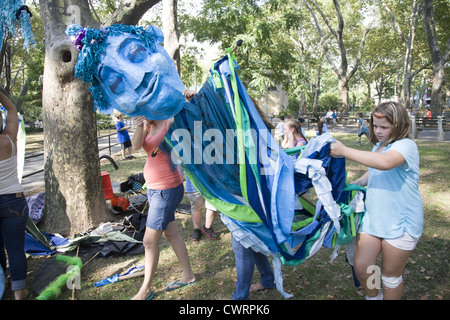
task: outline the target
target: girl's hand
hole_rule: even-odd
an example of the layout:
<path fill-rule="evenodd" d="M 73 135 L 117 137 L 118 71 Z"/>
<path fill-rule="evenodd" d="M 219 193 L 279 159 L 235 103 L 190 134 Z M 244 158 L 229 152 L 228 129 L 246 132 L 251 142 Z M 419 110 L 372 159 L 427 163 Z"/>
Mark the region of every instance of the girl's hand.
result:
<path fill-rule="evenodd" d="M 137 116 L 132 119 L 133 122 L 136 127 L 141 126 L 143 125 L 145 118 L 144 116 Z"/>
<path fill-rule="evenodd" d="M 294 137 L 293 132 L 289 130 L 286 134 L 286 136 L 289 142 L 294 142 Z"/>
<path fill-rule="evenodd" d="M 346 147 L 342 142 L 338 141 L 334 142 L 336 143 L 331 143 L 330 146 L 329 154 L 334 157 L 340 157 L 344 156 L 344 151 Z"/>
<path fill-rule="evenodd" d="M 196 93 L 195 91 L 187 89 L 186 88 L 183 92 L 183 94 L 186 100 L 188 100 L 188 101 L 192 99 Z"/>

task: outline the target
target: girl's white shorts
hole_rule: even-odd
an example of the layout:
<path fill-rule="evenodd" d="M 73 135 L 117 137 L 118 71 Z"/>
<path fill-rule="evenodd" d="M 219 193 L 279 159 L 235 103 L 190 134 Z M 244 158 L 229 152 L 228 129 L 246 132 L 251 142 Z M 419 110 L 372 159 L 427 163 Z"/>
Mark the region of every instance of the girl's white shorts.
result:
<path fill-rule="evenodd" d="M 410 236 L 406 231 L 403 236 L 393 239 L 383 239 L 391 245 L 399 249 L 409 251 L 414 250 L 420 238 L 414 238 Z"/>

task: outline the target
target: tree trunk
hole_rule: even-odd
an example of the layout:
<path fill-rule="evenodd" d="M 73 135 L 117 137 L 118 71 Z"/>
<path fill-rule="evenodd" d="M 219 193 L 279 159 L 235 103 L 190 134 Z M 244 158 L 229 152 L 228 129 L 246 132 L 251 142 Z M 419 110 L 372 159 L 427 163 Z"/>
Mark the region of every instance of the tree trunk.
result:
<path fill-rule="evenodd" d="M 163 9 L 162 14 L 163 22 L 164 44 L 164 48 L 172 59 L 173 59 L 178 72 L 180 74 L 180 53 L 179 36 L 177 14 L 177 0 L 163 0 Z"/>
<path fill-rule="evenodd" d="M 300 97 L 298 113 L 300 114 L 298 115 L 302 115 L 306 114 L 306 99 L 304 94 L 302 92 L 300 96 Z"/>
<path fill-rule="evenodd" d="M 348 86 L 348 82 L 344 79 L 339 78 L 338 80 L 339 96 L 339 110 L 345 112 L 343 113 L 347 113 L 349 112 L 348 95 L 349 90 Z"/>
<path fill-rule="evenodd" d="M 410 71 L 408 72 L 404 72 L 403 75 L 402 88 L 400 94 L 400 102 L 408 111 L 411 106 L 410 100 L 411 94 L 411 88 L 412 76 Z"/>
<path fill-rule="evenodd" d="M 80 79 L 74 79 L 74 67 L 77 61 L 78 52 L 65 37 L 66 21 L 64 13 L 68 13 L 73 20 L 69 22 L 93 27 L 98 24 L 91 17 L 87 1 L 70 1 L 77 4 L 69 8 L 68 3 L 41 0 L 40 6 L 45 34 L 45 42 L 46 46 L 43 88 L 44 150 L 45 164 L 45 205 L 43 219 L 40 226 L 45 231 L 71 235 L 90 228 L 102 222 L 107 221 L 108 215 L 108 209 L 103 194 L 100 176 L 100 169 L 96 131 L 96 117 L 91 96 L 85 84 Z"/>
<path fill-rule="evenodd" d="M 424 0 L 424 7 L 422 12 L 423 16 L 423 24 L 427 37 L 431 55 L 433 68 L 433 79 L 430 109 L 433 115 L 437 115 L 441 113 L 442 109 L 445 105 L 445 90 L 444 92 L 445 80 L 444 65 L 450 54 L 450 37 L 447 41 L 446 51 L 443 55 L 439 46 L 435 26 L 433 5 L 433 1 L 429 0 Z"/>
<path fill-rule="evenodd" d="M 337 21 L 338 21 L 336 30 L 331 27 L 331 23 L 314 0 L 310 0 L 323 19 L 331 34 L 335 37 L 337 45 L 339 49 L 340 60 L 340 64 L 338 67 L 336 62 L 331 58 L 328 52 L 328 47 L 326 43 L 326 38 L 321 28 L 314 12 L 306 0 L 305 3 L 313 18 L 321 40 L 325 55 L 333 70 L 337 74 L 339 85 L 338 84 L 340 100 L 339 109 L 345 113 L 349 113 L 348 96 L 348 83 L 358 69 L 363 52 L 367 35 L 370 30 L 371 24 L 368 25 L 363 32 L 357 58 L 356 59 L 353 67 L 350 72 L 347 72 L 348 68 L 348 62 L 346 48 L 343 39 L 344 25 L 344 21 L 339 2 L 338 0 L 333 0 L 334 5 L 336 12 Z"/>
<path fill-rule="evenodd" d="M 320 64 L 319 67 L 317 75 L 317 78 L 314 93 L 313 112 L 313 114 L 317 114 L 318 112 L 318 105 L 321 82 L 321 74 L 322 64 Z"/>

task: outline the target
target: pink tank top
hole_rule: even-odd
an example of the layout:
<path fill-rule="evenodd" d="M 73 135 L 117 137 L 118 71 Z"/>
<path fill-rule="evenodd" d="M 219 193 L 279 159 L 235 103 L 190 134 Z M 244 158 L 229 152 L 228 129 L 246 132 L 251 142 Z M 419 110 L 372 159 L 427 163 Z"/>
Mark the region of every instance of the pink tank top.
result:
<path fill-rule="evenodd" d="M 144 167 L 144 176 L 146 183 L 146 187 L 150 189 L 167 189 L 176 187 L 182 183 L 182 178 L 178 171 L 174 166 L 170 164 L 171 161 L 170 156 L 160 150 L 156 151 L 154 157 L 151 156 L 164 138 L 165 134 L 167 133 L 166 124 L 167 120 L 166 120 L 162 129 L 155 135 L 150 137 L 147 133 L 144 141 L 143 148 L 147 153 L 146 163 Z"/>

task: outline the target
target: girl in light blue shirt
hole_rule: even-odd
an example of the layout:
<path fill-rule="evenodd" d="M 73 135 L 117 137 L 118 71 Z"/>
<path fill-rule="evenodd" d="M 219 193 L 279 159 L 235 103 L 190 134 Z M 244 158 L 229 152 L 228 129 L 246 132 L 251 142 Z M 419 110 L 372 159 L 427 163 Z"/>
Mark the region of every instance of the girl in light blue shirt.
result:
<path fill-rule="evenodd" d="M 422 234 L 423 224 L 423 202 L 418 188 L 419 176 L 419 153 L 415 142 L 409 139 L 410 123 L 407 110 L 400 104 L 395 102 L 385 102 L 376 107 L 371 113 L 369 126 L 370 134 L 370 141 L 374 146 L 372 152 L 364 151 L 346 147 L 340 141 L 330 145 L 330 155 L 335 156 L 343 156 L 367 166 L 368 170 L 364 175 L 352 183 L 367 187 L 365 206 L 366 210 L 362 223 L 362 231 L 358 235 L 355 251 L 354 264 L 356 274 L 367 295 L 366 299 L 400 299 L 403 292 L 403 283 L 402 274 L 408 259 Z M 381 252 L 382 256 L 381 275 L 383 286 L 382 292 L 376 286 L 377 281 L 373 282 L 373 269 Z"/>

